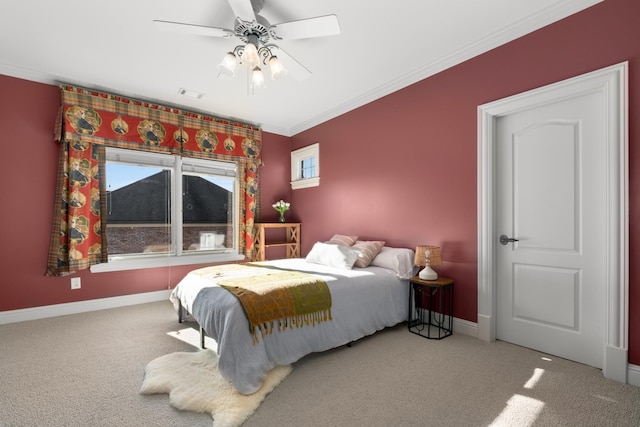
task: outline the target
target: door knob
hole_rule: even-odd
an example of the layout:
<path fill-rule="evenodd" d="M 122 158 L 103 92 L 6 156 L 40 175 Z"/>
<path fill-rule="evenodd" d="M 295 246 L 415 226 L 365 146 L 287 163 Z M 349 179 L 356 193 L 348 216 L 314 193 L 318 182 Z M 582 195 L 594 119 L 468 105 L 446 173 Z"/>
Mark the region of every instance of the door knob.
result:
<path fill-rule="evenodd" d="M 499 237 L 499 241 L 502 245 L 506 245 L 511 242 L 516 242 L 520 240 L 514 238 L 510 238 L 504 234 Z"/>

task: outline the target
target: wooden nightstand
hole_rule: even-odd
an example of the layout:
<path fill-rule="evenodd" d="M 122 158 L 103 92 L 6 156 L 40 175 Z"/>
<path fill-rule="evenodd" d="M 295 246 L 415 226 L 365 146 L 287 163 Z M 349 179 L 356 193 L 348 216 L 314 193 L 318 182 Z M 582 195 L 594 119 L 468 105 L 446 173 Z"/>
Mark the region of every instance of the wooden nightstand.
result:
<path fill-rule="evenodd" d="M 409 280 L 410 284 L 409 302 L 408 325 L 409 331 L 429 339 L 442 339 L 452 334 L 453 316 L 453 280 L 449 278 L 441 277 L 435 280 L 423 280 L 415 276 Z"/>
<path fill-rule="evenodd" d="M 286 258 L 296 258 L 300 257 L 300 223 L 254 223 L 254 244 L 252 254 L 252 261 L 264 261 L 266 258 L 265 249 L 271 247 L 282 246 L 286 247 Z M 285 229 L 285 240 L 270 242 L 266 240 L 266 231 L 272 229 Z"/>

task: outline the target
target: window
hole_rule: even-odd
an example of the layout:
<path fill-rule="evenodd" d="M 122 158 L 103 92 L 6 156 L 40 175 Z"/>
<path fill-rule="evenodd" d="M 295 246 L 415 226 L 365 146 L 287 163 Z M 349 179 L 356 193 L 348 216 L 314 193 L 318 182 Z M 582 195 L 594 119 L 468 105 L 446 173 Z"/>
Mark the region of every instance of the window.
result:
<path fill-rule="evenodd" d="M 167 258 L 171 259 L 171 265 L 242 259 L 238 254 L 238 205 L 239 183 L 236 163 L 182 157 L 173 155 L 112 148 L 106 148 L 106 216 L 107 220 L 106 235 L 110 263 L 93 266 L 91 271 L 104 271 L 167 265 Z"/>
<path fill-rule="evenodd" d="M 310 157 L 308 158 L 302 159 L 301 164 L 301 173 L 300 179 L 312 178 L 316 176 L 315 165 L 316 161 L 316 157 Z"/>
<path fill-rule="evenodd" d="M 309 146 L 296 150 L 291 153 L 291 183 L 292 189 L 296 189 L 317 186 L 319 186 L 320 174 L 319 147 L 319 143 L 316 143 Z"/>

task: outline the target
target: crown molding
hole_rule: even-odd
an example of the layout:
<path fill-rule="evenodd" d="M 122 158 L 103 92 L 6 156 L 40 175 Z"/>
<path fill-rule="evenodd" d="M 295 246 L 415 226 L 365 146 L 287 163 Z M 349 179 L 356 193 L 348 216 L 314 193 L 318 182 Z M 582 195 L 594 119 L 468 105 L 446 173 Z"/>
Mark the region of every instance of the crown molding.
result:
<path fill-rule="evenodd" d="M 605 0 L 573 0 L 554 5 L 535 14 L 527 17 L 513 24 L 498 30 L 479 40 L 432 63 L 385 84 L 360 96 L 342 104 L 310 119 L 299 123 L 289 129 L 286 136 L 292 136 L 388 95 L 434 75 L 458 64 L 487 52 L 493 49 L 599 3 Z"/>

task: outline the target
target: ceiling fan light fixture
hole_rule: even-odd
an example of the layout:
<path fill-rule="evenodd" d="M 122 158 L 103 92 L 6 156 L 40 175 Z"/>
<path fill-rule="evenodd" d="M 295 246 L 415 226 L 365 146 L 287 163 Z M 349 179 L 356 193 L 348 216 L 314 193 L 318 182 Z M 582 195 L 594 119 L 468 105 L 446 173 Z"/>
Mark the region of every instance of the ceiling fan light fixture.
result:
<path fill-rule="evenodd" d="M 223 58 L 220 64 L 218 65 L 219 73 L 218 77 L 233 77 L 235 70 L 237 62 L 237 58 L 232 52 L 228 52 Z"/>
<path fill-rule="evenodd" d="M 219 70 L 218 78 L 228 78 L 234 76 L 238 63 L 245 68 L 249 93 L 252 94 L 254 68 L 269 65 L 271 78 L 275 80 L 287 76 L 289 72 L 298 80 L 302 80 L 310 76 L 311 72 L 282 49 L 275 45 L 271 41 L 306 39 L 316 37 L 332 36 L 340 34 L 340 26 L 336 15 L 328 15 L 279 23 L 272 26 L 267 19 L 260 15 L 265 0 L 228 0 L 235 17 L 233 29 L 213 27 L 208 26 L 168 21 L 154 20 L 154 24 L 160 28 L 186 33 L 223 38 L 237 38 L 243 43 L 237 45 L 232 52 L 227 53 L 218 66 Z M 279 58 L 275 57 L 270 48 L 275 48 L 291 69 L 285 69 Z M 264 78 L 258 80 L 264 84 Z"/>
<path fill-rule="evenodd" d="M 272 79 L 277 80 L 283 77 L 286 77 L 287 73 L 286 69 L 280 60 L 276 56 L 272 56 L 269 60 L 268 64 L 269 64 Z"/>

